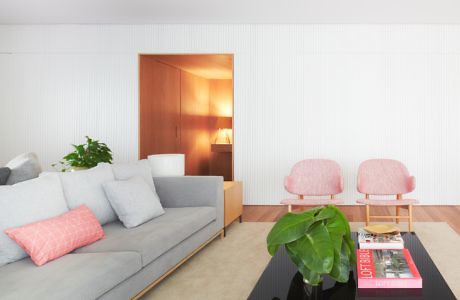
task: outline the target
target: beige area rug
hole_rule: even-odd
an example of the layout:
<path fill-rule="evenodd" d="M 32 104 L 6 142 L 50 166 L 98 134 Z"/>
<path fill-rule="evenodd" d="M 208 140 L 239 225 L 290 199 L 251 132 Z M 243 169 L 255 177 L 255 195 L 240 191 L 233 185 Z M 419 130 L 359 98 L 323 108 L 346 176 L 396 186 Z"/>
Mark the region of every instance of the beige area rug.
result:
<path fill-rule="evenodd" d="M 229 227 L 226 238 L 222 240 L 218 238 L 203 249 L 141 299 L 146 300 L 165 300 L 186 299 L 191 300 L 195 299 L 204 300 L 227 299 L 231 300 L 246 299 L 249 295 L 270 259 L 265 246 L 265 239 L 274 223 L 247 222 L 245 223 L 235 223 Z M 440 222 L 420 222 L 414 224 L 414 229 L 423 244 L 455 295 L 460 299 L 460 237 L 448 224 Z M 352 230 L 356 230 L 363 223 L 351 223 Z M 400 229 L 405 230 L 404 223 Z"/>

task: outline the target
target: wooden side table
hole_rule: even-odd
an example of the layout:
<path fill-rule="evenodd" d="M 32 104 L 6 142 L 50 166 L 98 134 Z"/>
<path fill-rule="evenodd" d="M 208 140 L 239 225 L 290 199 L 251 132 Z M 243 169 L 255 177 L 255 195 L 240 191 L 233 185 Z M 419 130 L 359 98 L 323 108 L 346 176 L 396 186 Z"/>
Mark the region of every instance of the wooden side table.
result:
<path fill-rule="evenodd" d="M 242 220 L 242 213 L 243 209 L 242 200 L 243 199 L 242 188 L 243 185 L 241 181 L 224 181 L 224 237 L 227 226 L 234 222 L 238 217 L 241 224 Z"/>

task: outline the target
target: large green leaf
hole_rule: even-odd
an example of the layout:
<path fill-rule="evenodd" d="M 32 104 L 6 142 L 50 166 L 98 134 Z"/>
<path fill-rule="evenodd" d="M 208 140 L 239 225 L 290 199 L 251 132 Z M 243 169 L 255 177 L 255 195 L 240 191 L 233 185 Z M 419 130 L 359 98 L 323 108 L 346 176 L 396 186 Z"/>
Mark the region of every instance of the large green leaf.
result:
<path fill-rule="evenodd" d="M 321 274 L 329 273 L 332 267 L 334 259 L 334 249 L 328 232 L 322 221 L 318 221 L 309 227 L 304 236 L 286 245 L 295 256 L 299 257 L 308 269 Z"/>
<path fill-rule="evenodd" d="M 309 227 L 314 221 L 314 215 L 317 211 L 309 211 L 304 213 L 298 214 L 288 213 L 281 218 L 273 227 L 267 237 L 267 246 L 286 244 L 296 240 L 303 236 L 306 231 Z M 273 252 L 274 247 L 268 247 L 269 252 L 272 256 L 277 251 Z"/>
<path fill-rule="evenodd" d="M 356 261 L 355 250 L 354 252 L 355 246 L 355 242 L 351 237 L 351 232 L 349 223 L 347 219 L 343 213 L 337 208 L 337 218 L 341 219 L 345 227 L 346 232 L 344 236 L 343 235 L 343 239 L 349 250 L 349 256 L 350 262 L 354 264 Z"/>
<path fill-rule="evenodd" d="M 279 244 L 274 244 L 276 245 L 267 245 L 267 249 L 270 255 L 273 255 L 271 256 L 275 255 L 278 250 L 280 246 Z"/>
<path fill-rule="evenodd" d="M 334 211 L 334 218 L 327 219 L 325 222 L 325 225 L 330 235 L 331 239 L 332 242 L 336 251 L 340 251 L 342 245 L 343 237 L 346 233 L 346 231 L 347 221 L 340 217 L 339 212 L 338 214 L 334 206 L 334 208 L 329 207 L 330 210 Z"/>
<path fill-rule="evenodd" d="M 304 279 L 305 279 L 309 282 L 314 285 L 319 284 L 321 280 L 321 276 L 319 273 L 309 270 L 305 265 L 300 258 L 295 255 L 287 246 L 286 250 L 291 260 L 297 267 L 299 271 L 302 275 Z"/>
<path fill-rule="evenodd" d="M 324 220 L 332 218 L 334 218 L 336 214 L 336 211 L 335 206 L 332 206 L 328 205 L 330 206 L 323 207 L 315 217 L 315 220 L 319 221 L 320 220 Z"/>
<path fill-rule="evenodd" d="M 350 251 L 350 255 L 349 257 L 351 262 L 354 263 L 355 261 L 355 254 L 354 250 L 355 244 L 354 240 L 351 237 L 351 233 L 348 221 L 345 216 L 338 208 L 334 206 L 330 206 L 336 213 L 335 217 L 330 219 L 326 220 L 326 226 L 329 232 L 334 244 L 334 248 L 340 252 L 342 245 L 342 241 L 345 243 Z"/>
<path fill-rule="evenodd" d="M 341 249 L 340 250 L 334 249 L 334 263 L 330 273 L 329 274 L 332 278 L 339 282 L 343 282 L 344 283 L 348 281 L 350 268 L 350 261 L 349 257 L 350 255 L 348 247 L 346 243 L 342 243 Z"/>
<path fill-rule="evenodd" d="M 350 263 L 352 263 L 352 264 L 356 263 L 355 243 L 351 236 L 351 234 L 344 236 L 344 241 L 349 251 L 349 255 Z"/>

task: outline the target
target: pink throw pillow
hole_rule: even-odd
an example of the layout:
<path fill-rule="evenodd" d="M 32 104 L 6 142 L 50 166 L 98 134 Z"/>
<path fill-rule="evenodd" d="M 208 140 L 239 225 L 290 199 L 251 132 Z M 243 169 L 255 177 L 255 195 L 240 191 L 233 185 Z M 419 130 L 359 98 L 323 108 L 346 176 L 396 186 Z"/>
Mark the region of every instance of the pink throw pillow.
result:
<path fill-rule="evenodd" d="M 4 232 L 29 254 L 32 260 L 36 265 L 40 266 L 52 260 L 60 257 L 78 248 L 92 243 L 104 237 L 104 232 L 98 220 L 89 208 L 85 204 L 59 216 L 25 225 L 20 227 L 8 229 Z"/>

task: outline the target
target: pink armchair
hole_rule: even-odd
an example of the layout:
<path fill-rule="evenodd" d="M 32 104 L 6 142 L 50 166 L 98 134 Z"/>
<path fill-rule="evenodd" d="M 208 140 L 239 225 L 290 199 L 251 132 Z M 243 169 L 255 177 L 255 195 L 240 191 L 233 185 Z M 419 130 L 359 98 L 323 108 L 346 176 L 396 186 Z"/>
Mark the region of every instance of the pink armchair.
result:
<path fill-rule="evenodd" d="M 339 165 L 335 161 L 323 159 L 307 159 L 299 162 L 294 165 L 289 176 L 285 177 L 284 186 L 289 193 L 297 195 L 297 199 L 286 199 L 281 201 L 281 204 L 288 205 L 288 211 L 292 212 L 292 206 L 309 206 L 316 205 L 339 204 L 343 203 L 343 201 L 335 198 L 335 196 L 343 191 L 343 179 L 341 169 Z M 304 199 L 304 196 L 330 196 L 330 199 Z"/>
<path fill-rule="evenodd" d="M 357 203 L 366 204 L 366 225 L 368 225 L 371 218 L 378 219 L 395 219 L 397 224 L 402 219 L 408 219 L 409 227 L 409 231 L 412 231 L 412 205 L 419 202 L 414 199 L 403 199 L 402 195 L 412 192 L 415 188 L 415 178 L 410 175 L 406 167 L 399 161 L 388 159 L 373 159 L 362 162 L 358 171 L 358 179 L 357 188 L 360 193 L 365 194 L 365 199 L 358 199 Z M 396 206 L 396 216 L 370 216 L 370 206 Z M 374 200 L 370 199 L 369 195 L 396 195 L 396 200 Z M 408 210 L 408 216 L 400 216 L 400 207 Z"/>

